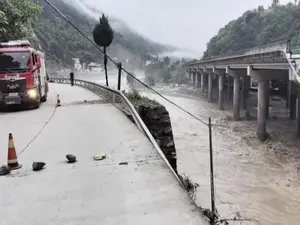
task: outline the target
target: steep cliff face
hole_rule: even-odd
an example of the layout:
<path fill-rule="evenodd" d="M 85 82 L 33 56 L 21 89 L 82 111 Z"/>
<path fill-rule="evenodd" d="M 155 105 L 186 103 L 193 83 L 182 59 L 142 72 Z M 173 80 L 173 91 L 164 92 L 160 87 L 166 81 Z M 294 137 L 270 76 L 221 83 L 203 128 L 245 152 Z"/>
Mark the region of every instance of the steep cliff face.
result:
<path fill-rule="evenodd" d="M 138 109 L 139 114 L 152 135 L 160 147 L 173 169 L 177 174 L 177 163 L 176 150 L 172 130 L 171 120 L 170 119 L 169 114 L 165 107 L 161 105 L 150 106 L 140 105 Z"/>
<path fill-rule="evenodd" d="M 170 118 L 169 113 L 164 106 L 157 102 L 141 95 L 138 91 L 134 90 L 130 92 L 123 92 L 134 106 L 136 110 L 154 138 L 159 146 L 172 167 L 177 174 L 177 158 L 175 144 L 173 136 L 172 127 Z"/>

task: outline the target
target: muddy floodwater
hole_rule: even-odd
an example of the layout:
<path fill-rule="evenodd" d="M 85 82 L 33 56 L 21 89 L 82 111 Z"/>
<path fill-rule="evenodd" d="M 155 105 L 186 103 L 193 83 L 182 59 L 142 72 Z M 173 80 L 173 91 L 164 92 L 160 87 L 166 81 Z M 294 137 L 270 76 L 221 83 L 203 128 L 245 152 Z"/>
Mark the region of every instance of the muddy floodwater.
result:
<path fill-rule="evenodd" d="M 250 222 L 230 222 L 230 224 L 239 224 L 286 225 L 299 224 L 300 218 L 300 151 L 296 144 L 291 144 L 284 140 L 279 131 L 295 125 L 292 121 L 268 121 L 271 127 L 272 140 L 262 144 L 255 137 L 255 121 L 243 121 L 235 122 L 223 119 L 233 114 L 229 111 L 220 111 L 215 104 L 203 100 L 180 95 L 170 89 L 162 88 L 164 95 L 185 109 L 207 122 L 208 116 L 212 117 L 212 122 L 221 125 L 213 129 L 213 142 L 215 173 L 216 197 L 217 209 L 222 218 L 246 218 L 254 220 Z M 199 206 L 210 208 L 209 154 L 208 141 L 208 127 L 181 111 L 155 94 L 146 91 L 143 94 L 160 102 L 167 108 L 170 114 L 178 157 L 178 170 L 180 174 L 185 174 L 193 181 L 199 184 L 196 194 L 196 201 Z M 104 84 L 103 78 L 91 75 L 88 79 Z M 111 78 L 111 83 L 115 83 L 116 75 Z M 127 81 L 123 80 L 122 85 L 124 86 Z"/>
<path fill-rule="evenodd" d="M 200 118 L 206 122 L 208 117 L 212 117 L 213 122 L 222 125 L 213 129 L 213 142 L 215 173 L 216 197 L 217 209 L 222 218 L 243 218 L 254 219 L 250 222 L 243 222 L 242 224 L 280 225 L 299 224 L 300 216 L 300 175 L 299 170 L 300 162 L 299 151 L 297 147 L 287 147 L 280 139 L 261 144 L 255 137 L 255 121 L 245 121 L 235 122 L 221 119 L 232 114 L 228 111 L 222 112 L 218 110 L 216 104 L 211 104 L 206 101 L 173 94 L 169 97 L 166 93 L 166 97 Z M 154 94 L 146 92 L 145 95 L 158 101 L 167 107 L 170 113 L 178 158 L 178 173 L 184 173 L 199 184 L 196 195 L 197 204 L 205 208 L 210 208 L 210 197 L 208 127 Z M 240 224 L 240 222 L 231 222 L 231 224 Z M 163 92 L 167 93 L 165 87 Z"/>

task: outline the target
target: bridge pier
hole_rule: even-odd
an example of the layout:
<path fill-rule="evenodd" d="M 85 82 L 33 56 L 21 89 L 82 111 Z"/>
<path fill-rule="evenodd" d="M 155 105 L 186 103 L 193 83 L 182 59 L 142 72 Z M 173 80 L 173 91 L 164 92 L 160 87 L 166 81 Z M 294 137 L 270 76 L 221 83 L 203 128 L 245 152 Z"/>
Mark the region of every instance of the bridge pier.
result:
<path fill-rule="evenodd" d="M 227 95 L 226 93 L 227 97 L 226 97 L 229 102 L 230 100 L 231 102 L 233 93 L 232 86 L 233 80 L 231 76 L 228 74 L 227 75 Z"/>
<path fill-rule="evenodd" d="M 297 132 L 297 136 L 300 137 L 300 87 L 298 87 L 297 93 L 298 91 L 297 106 L 297 117 L 296 126 Z"/>
<path fill-rule="evenodd" d="M 219 77 L 219 85 L 218 83 L 219 87 L 218 102 L 218 104 L 220 110 L 224 110 L 224 74 L 220 74 Z"/>
<path fill-rule="evenodd" d="M 225 75 L 226 71 L 225 70 L 221 70 L 219 69 L 213 68 L 213 73 L 217 75 L 218 77 L 218 104 L 219 110 L 224 110 L 224 91 Z"/>
<path fill-rule="evenodd" d="M 233 96 L 233 118 L 235 121 L 240 120 L 240 76 L 238 75 L 234 75 L 234 79 Z"/>
<path fill-rule="evenodd" d="M 196 78 L 196 72 L 193 72 L 193 84 L 192 84 L 195 88 L 196 85 L 196 81 L 197 83 Z"/>
<path fill-rule="evenodd" d="M 250 76 L 245 75 L 245 76 L 242 77 L 243 81 L 242 90 L 242 105 L 243 109 L 247 109 L 248 107 L 249 92 L 250 88 Z"/>
<path fill-rule="evenodd" d="M 194 85 L 194 72 L 191 72 L 191 85 Z"/>
<path fill-rule="evenodd" d="M 208 102 L 212 102 L 212 89 L 213 77 L 213 73 L 209 72 L 211 73 L 208 73 Z"/>
<path fill-rule="evenodd" d="M 297 96 L 297 86 L 294 82 L 290 81 L 289 84 L 289 107 L 290 119 L 294 120 L 295 118 L 296 120 L 296 112 Z"/>
<path fill-rule="evenodd" d="M 192 82 L 192 72 L 188 71 L 187 74 L 188 84 L 191 84 Z"/>
<path fill-rule="evenodd" d="M 201 89 L 202 93 L 205 93 L 206 90 L 208 85 L 207 82 L 208 84 L 208 73 L 207 75 L 204 71 L 201 75 Z"/>
<path fill-rule="evenodd" d="M 289 78 L 286 82 L 286 109 L 289 109 L 289 104 L 290 90 L 290 83 Z"/>
<path fill-rule="evenodd" d="M 237 121 L 240 120 L 240 111 L 241 93 L 240 88 L 241 84 L 240 79 L 242 75 L 241 70 L 235 70 L 231 69 L 228 67 L 226 67 L 226 74 L 228 74 L 232 76 L 234 81 L 233 82 L 233 120 Z"/>
<path fill-rule="evenodd" d="M 197 80 L 197 84 L 196 87 L 199 88 L 200 88 L 201 84 L 201 73 L 200 72 L 196 72 L 197 79 L 195 80 Z"/>
<path fill-rule="evenodd" d="M 194 75 L 195 76 L 194 79 L 195 83 L 194 81 L 194 87 L 197 88 L 198 86 L 199 81 L 198 76 L 198 72 L 195 72 Z"/>
<path fill-rule="evenodd" d="M 265 141 L 267 137 L 266 127 L 267 115 L 268 111 L 267 109 L 268 105 L 269 93 L 269 80 L 265 80 L 261 79 L 263 80 L 258 80 L 258 98 L 257 117 L 257 132 L 256 132 L 258 137 L 261 141 Z"/>

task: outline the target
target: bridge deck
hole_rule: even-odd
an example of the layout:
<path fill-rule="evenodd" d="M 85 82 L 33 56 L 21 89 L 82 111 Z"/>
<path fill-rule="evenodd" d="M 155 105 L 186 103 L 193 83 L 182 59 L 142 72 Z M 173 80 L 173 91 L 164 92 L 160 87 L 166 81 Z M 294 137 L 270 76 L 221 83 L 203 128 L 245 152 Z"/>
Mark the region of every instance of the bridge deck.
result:
<path fill-rule="evenodd" d="M 74 225 L 79 224 L 89 225 L 102 224 L 144 224 L 206 224 L 203 218 L 163 161 L 144 135 L 119 111 L 111 105 L 103 103 L 91 104 L 77 104 L 86 100 L 102 100 L 85 90 L 78 87 L 71 87 L 66 85 L 50 84 L 51 91 L 48 102 L 41 106 L 41 109 L 12 113 L 1 113 L 0 118 L 0 161 L 6 164 L 8 133 L 13 132 L 17 152 L 19 153 L 19 162 L 24 165 L 21 170 L 13 171 L 11 175 L 4 177 L 0 177 L 0 213 L 1 217 L 0 225 L 21 224 L 25 225 L 42 224 L 51 224 L 55 225 L 70 224 Z M 43 161 L 47 163 L 45 170 L 37 172 L 31 170 L 32 161 Z M 79 161 L 75 164 L 67 164 L 64 156 L 69 153 L 75 154 Z M 93 161 L 92 156 L 99 153 L 107 153 L 107 158 L 102 161 Z M 60 94 L 63 106 L 54 110 L 56 98 L 56 92 Z M 45 124 L 45 127 L 28 148 L 21 152 L 25 147 L 39 132 Z M 128 165 L 119 165 L 120 162 L 128 162 Z M 48 121 L 52 114 L 55 115 Z"/>

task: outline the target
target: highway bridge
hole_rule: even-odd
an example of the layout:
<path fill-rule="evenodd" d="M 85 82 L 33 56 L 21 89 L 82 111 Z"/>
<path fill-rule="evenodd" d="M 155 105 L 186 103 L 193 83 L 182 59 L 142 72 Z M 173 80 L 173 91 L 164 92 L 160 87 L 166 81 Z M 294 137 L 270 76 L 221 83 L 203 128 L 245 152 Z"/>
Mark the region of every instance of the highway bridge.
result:
<path fill-rule="evenodd" d="M 9 175 L 0 177 L 0 213 L 1 217 L 0 225 L 15 224 L 31 225 L 36 224 L 82 224 L 86 225 L 103 224 L 126 224 L 130 225 L 139 224 L 147 225 L 160 224 L 209 224 L 183 187 L 179 179 L 132 105 L 121 92 L 89 82 L 76 80 L 77 86 L 70 87 L 66 79 L 54 79 L 55 83 L 50 83 L 50 93 L 47 101 L 40 109 L 14 112 L 4 112 L 0 114 L 0 159 L 2 164 L 6 164 L 8 135 L 11 131 L 13 135 L 19 163 L 23 165 L 21 169 L 12 171 Z M 42 161 L 46 163 L 45 169 L 34 173 L 31 168 L 33 161 Z M 77 156 L 78 161 L 74 164 L 67 164 L 65 155 L 70 153 Z M 93 156 L 103 152 L 107 157 L 100 161 L 94 161 Z M 56 108 L 57 94 L 60 95 L 62 106 Z M 131 114 L 135 123 L 128 119 L 124 112 Z"/>
<path fill-rule="evenodd" d="M 269 84 L 271 80 L 279 80 L 286 81 L 289 85 L 289 91 L 288 95 L 291 114 L 297 115 L 297 133 L 300 134 L 300 101 L 298 87 L 300 83 L 300 72 L 299 74 L 300 59 L 299 54 L 294 54 L 289 41 L 281 41 L 261 46 L 254 48 L 242 50 L 238 52 L 234 52 L 230 54 L 214 57 L 209 60 L 204 60 L 188 63 L 185 65 L 188 77 L 192 85 L 197 87 L 201 87 L 202 91 L 208 90 L 208 101 L 212 102 L 212 88 L 213 78 L 217 76 L 218 82 L 218 101 L 219 109 L 224 110 L 225 81 L 227 84 L 227 92 L 233 92 L 233 120 L 240 120 L 240 111 L 241 105 L 246 109 L 249 96 L 250 85 L 255 80 L 258 84 L 257 130 L 256 132 L 259 139 L 263 141 L 267 138 L 266 127 L 266 123 L 269 112 Z"/>

